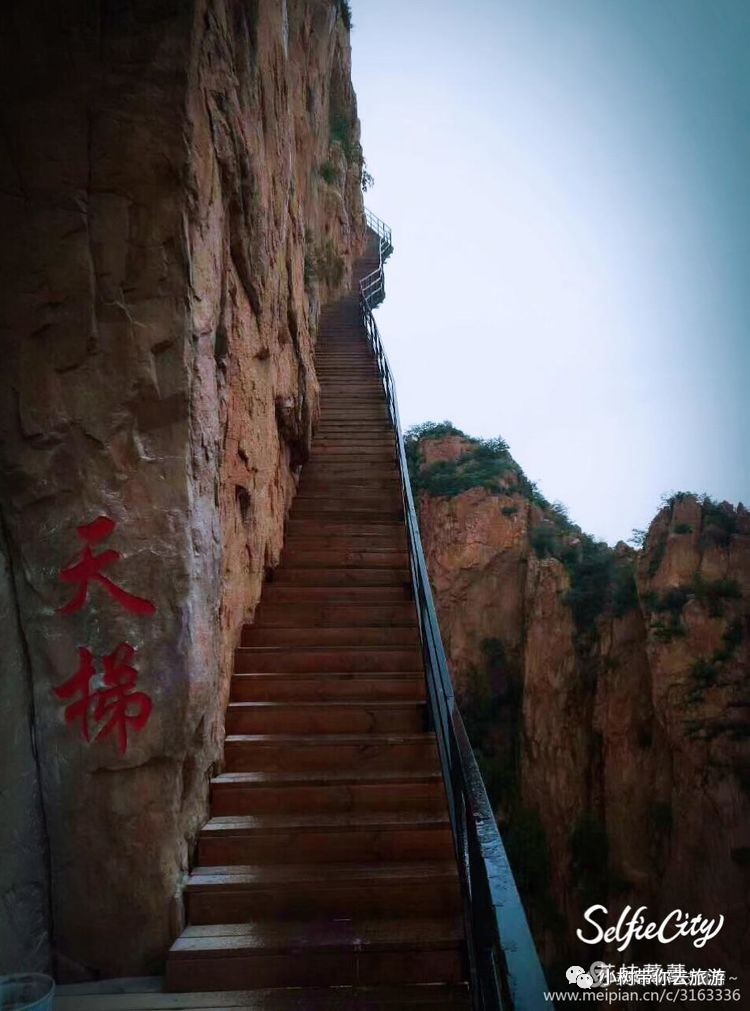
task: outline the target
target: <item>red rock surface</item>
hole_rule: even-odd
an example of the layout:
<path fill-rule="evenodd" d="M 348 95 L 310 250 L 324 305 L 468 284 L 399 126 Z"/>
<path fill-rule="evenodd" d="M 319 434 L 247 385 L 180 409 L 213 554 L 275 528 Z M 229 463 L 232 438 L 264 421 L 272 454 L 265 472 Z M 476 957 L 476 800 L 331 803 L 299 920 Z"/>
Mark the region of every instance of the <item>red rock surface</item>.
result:
<path fill-rule="evenodd" d="M 722 931 L 702 952 L 683 942 L 650 950 L 649 960 L 721 967 L 736 973 L 748 962 L 747 870 L 750 853 L 748 674 L 750 670 L 750 514 L 741 506 L 703 504 L 691 496 L 680 496 L 656 515 L 640 553 L 619 546 L 612 557 L 634 559 L 638 597 L 619 617 L 607 605 L 596 621 L 595 635 L 578 635 L 569 596 L 572 580 L 564 564 L 555 557 L 538 558 L 532 546 L 533 531 L 551 515 L 517 492 L 510 496 L 476 487 L 450 497 L 421 493 L 419 505 L 421 531 L 445 644 L 457 688 L 468 700 L 474 671 L 487 667 L 483 641 L 500 640 L 507 670 L 520 679 L 520 701 L 516 715 L 497 717 L 498 752 L 518 746 L 519 797 L 512 809 L 497 809 L 502 830 L 511 834 L 520 809 L 533 813 L 541 824 L 550 871 L 548 895 L 559 917 L 549 916 L 549 903 L 527 894 L 537 937 L 548 961 L 585 958 L 587 951 L 574 937 L 589 899 L 572 856 L 572 835 L 587 817 L 603 828 L 607 845 L 606 882 L 594 900 L 618 912 L 626 905 L 646 905 L 656 919 L 677 908 L 727 919 Z M 425 439 L 419 444 L 423 466 L 455 458 L 460 439 Z M 709 665 L 702 685 L 695 666 L 703 660 Z M 665 610 L 667 592 L 683 590 Z M 730 635 L 737 641 L 719 661 Z M 721 598 L 711 604 L 711 585 Z"/>
<path fill-rule="evenodd" d="M 356 107 L 351 84 L 348 33 L 331 1 L 207 0 L 48 5 L 40 0 L 11 0 L 4 12 L 2 75 L 0 330 L 4 367 L 0 396 L 4 651 L 0 791 L 17 816 L 0 825 L 0 972 L 56 967 L 62 977 L 139 975 L 159 971 L 164 952 L 182 924 L 181 889 L 196 831 L 205 817 L 208 778 L 222 738 L 231 653 L 241 621 L 254 609 L 266 569 L 277 561 L 297 468 L 305 456 L 319 396 L 311 358 L 319 304 L 346 281 L 363 229 Z M 139 689 L 151 698 L 154 711 L 121 755 L 112 736 L 85 744 L 54 691 L 76 672 L 79 646 L 91 649 L 97 664 L 122 641 L 135 646 Z M 153 616 L 129 614 L 98 584 L 80 613 L 58 613 L 72 592 L 58 577 L 82 547 L 75 528 L 105 514 L 118 524 L 106 547 L 123 555 L 107 575 L 157 607 Z M 329 135 L 333 121 L 348 135 L 349 160 Z M 331 186 L 319 174 L 326 160 L 335 166 L 338 180 Z M 323 250 L 327 269 L 305 282 Z"/>

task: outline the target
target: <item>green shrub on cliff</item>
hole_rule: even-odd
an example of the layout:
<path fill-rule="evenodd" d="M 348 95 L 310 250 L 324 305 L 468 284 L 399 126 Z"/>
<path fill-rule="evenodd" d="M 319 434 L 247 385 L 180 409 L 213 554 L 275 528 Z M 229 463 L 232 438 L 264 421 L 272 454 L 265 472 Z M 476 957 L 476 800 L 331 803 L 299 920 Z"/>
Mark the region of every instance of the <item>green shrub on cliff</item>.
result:
<path fill-rule="evenodd" d="M 326 161 L 319 167 L 319 173 L 326 183 L 333 186 L 338 180 L 338 171 L 331 161 Z"/>
<path fill-rule="evenodd" d="M 726 664 L 730 662 L 743 638 L 744 630 L 742 619 L 736 619 L 726 627 L 722 637 L 722 645 L 709 657 L 700 657 L 693 662 L 689 671 L 692 682 L 692 688 L 688 700 L 693 703 L 701 701 L 707 689 L 717 683 Z"/>
<path fill-rule="evenodd" d="M 738 523 L 736 513 L 728 507 L 717 502 L 705 493 L 685 492 L 676 492 L 662 498 L 662 504 L 670 508 L 688 499 L 694 499 L 701 505 L 703 516 L 703 523 L 701 537 L 701 541 L 704 546 L 716 545 L 722 547 L 728 547 L 732 536 L 737 531 Z M 675 526 L 675 533 L 687 533 L 693 530 L 687 523 L 680 523 Z"/>
<path fill-rule="evenodd" d="M 406 443 L 418 443 L 422 440 L 427 439 L 437 439 L 449 436 L 458 436 L 464 438 L 468 437 L 449 420 L 445 420 L 441 422 L 427 422 L 413 426 L 407 430 L 404 437 Z"/>
<path fill-rule="evenodd" d="M 628 558 L 618 560 L 613 571 L 611 594 L 612 611 L 615 617 L 621 617 L 638 606 L 638 595 L 633 560 Z"/>
<path fill-rule="evenodd" d="M 647 569 L 649 577 L 654 577 L 660 567 L 666 551 L 668 539 L 668 532 L 663 529 L 659 534 L 652 551 Z M 644 546 L 648 546 L 645 541 Z"/>
<path fill-rule="evenodd" d="M 701 539 L 704 546 L 713 544 L 722 547 L 728 547 L 732 536 L 737 530 L 737 515 L 706 496 L 703 500 L 703 527 Z"/>
<path fill-rule="evenodd" d="M 741 588 L 735 579 L 728 579 L 706 580 L 697 572 L 690 586 L 689 590 L 707 609 L 711 617 L 718 617 L 724 614 L 724 607 L 727 600 L 740 599 L 742 595 Z"/>
<path fill-rule="evenodd" d="M 551 525 L 535 526 L 530 533 L 530 542 L 533 550 L 538 558 L 543 559 L 549 557 L 557 557 L 560 549 L 559 541 L 557 533 Z"/>
<path fill-rule="evenodd" d="M 435 497 L 452 497 L 474 488 L 483 488 L 490 491 L 504 491 L 502 479 L 512 472 L 512 463 L 495 458 L 484 457 L 470 450 L 465 456 L 456 461 L 440 461 L 422 469 L 420 477 L 420 488 Z"/>
<path fill-rule="evenodd" d="M 644 595 L 644 603 L 652 615 L 652 621 L 650 627 L 652 634 L 661 642 L 669 642 L 678 637 L 684 637 L 687 632 L 682 622 L 682 612 L 689 598 L 689 591 L 683 587 L 674 587 L 662 593 L 651 591 Z"/>
<path fill-rule="evenodd" d="M 362 159 L 359 146 L 355 139 L 353 127 L 349 119 L 344 113 L 332 112 L 330 119 L 330 138 L 332 143 L 337 143 L 341 148 L 348 163 Z"/>
<path fill-rule="evenodd" d="M 615 569 L 614 553 L 607 544 L 584 535 L 581 539 L 580 548 L 570 560 L 564 563 L 570 576 L 571 587 L 565 598 L 571 608 L 578 633 L 591 631 L 597 619 L 603 612 L 610 599 L 610 590 Z"/>
<path fill-rule="evenodd" d="M 539 508 L 543 515 L 529 533 L 531 546 L 538 558 L 555 558 L 563 563 L 570 577 L 571 586 L 567 596 L 579 636 L 595 631 L 596 619 L 609 607 L 614 616 L 621 617 L 638 604 L 632 558 L 618 557 L 609 546 L 585 534 L 570 519 L 567 508 L 560 502 L 549 502 L 513 459 L 506 441 L 501 438 L 479 439 L 468 436 L 449 421 L 425 423 L 412 428 L 406 433 L 405 446 L 412 486 L 416 496 L 422 493 L 437 497 L 452 497 L 476 487 L 500 494 L 522 496 Z M 426 440 L 450 437 L 457 436 L 466 441 L 464 451 L 457 459 L 425 465 L 422 461 L 421 446 Z M 510 516 L 518 512 L 518 505 L 502 507 L 503 515 Z"/>
<path fill-rule="evenodd" d="M 409 429 L 405 436 L 405 446 L 411 481 L 415 493 L 423 492 L 436 497 L 454 497 L 475 487 L 508 494 L 519 493 L 531 498 L 536 492 L 536 488 L 526 477 L 511 455 L 507 443 L 502 438 L 480 439 L 468 437 L 448 420 L 440 423 L 430 422 Z M 421 461 L 420 445 L 424 440 L 445 438 L 450 436 L 458 436 L 466 441 L 465 451 L 459 458 L 426 465 Z"/>
<path fill-rule="evenodd" d="M 344 24 L 347 30 L 351 30 L 352 26 L 352 12 L 349 0 L 338 0 L 339 13 Z"/>
<path fill-rule="evenodd" d="M 418 447 L 413 445 L 411 454 L 407 444 L 407 458 L 410 464 L 410 474 L 415 492 L 425 492 L 435 497 L 453 497 L 474 488 L 484 488 L 490 491 L 502 492 L 512 480 L 504 484 L 504 479 L 515 477 L 515 465 L 507 452 L 498 452 L 478 441 L 468 447 L 464 455 L 456 460 L 439 461 L 429 465 L 422 464 L 418 458 Z"/>

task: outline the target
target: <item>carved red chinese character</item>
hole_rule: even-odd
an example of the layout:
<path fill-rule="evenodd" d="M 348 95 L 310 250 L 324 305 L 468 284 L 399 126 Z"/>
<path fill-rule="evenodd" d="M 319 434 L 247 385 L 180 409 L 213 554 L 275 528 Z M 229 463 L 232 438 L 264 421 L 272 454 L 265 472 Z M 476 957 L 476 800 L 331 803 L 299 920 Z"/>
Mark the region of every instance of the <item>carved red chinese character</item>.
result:
<path fill-rule="evenodd" d="M 80 694 L 80 699 L 66 706 L 65 715 L 66 723 L 72 723 L 79 719 L 81 720 L 81 735 L 85 741 L 90 742 L 89 717 L 90 704 L 93 698 L 90 687 L 90 682 L 96 673 L 91 652 L 86 647 L 79 647 L 79 668 L 75 675 L 63 685 L 53 689 L 58 699 L 70 699 Z"/>
<path fill-rule="evenodd" d="M 143 692 L 135 691 L 138 675 L 132 664 L 136 650 L 127 643 L 120 643 L 112 653 L 103 658 L 103 687 L 92 693 L 90 683 L 96 673 L 91 652 L 85 646 L 79 649 L 79 668 L 75 675 L 65 684 L 54 689 L 56 697 L 66 700 L 81 696 L 66 707 L 65 715 L 66 724 L 81 720 L 81 735 L 88 743 L 91 739 L 89 720 L 101 725 L 95 734 L 95 739 L 116 735 L 118 750 L 123 756 L 127 750 L 129 728 L 135 732 L 141 731 L 148 721 L 153 707 L 152 699 Z"/>
<path fill-rule="evenodd" d="M 152 710 L 152 700 L 144 693 L 134 691 L 137 680 L 137 671 L 130 665 L 136 653 L 133 647 L 122 642 L 112 653 L 103 659 L 104 671 L 103 683 L 108 686 L 97 692 L 94 719 L 106 721 L 96 737 L 106 737 L 113 733 L 117 733 L 118 747 L 121 754 L 126 753 L 128 724 L 137 732 L 145 727 Z"/>
<path fill-rule="evenodd" d="M 62 613 L 71 614 L 82 609 L 87 600 L 90 582 L 97 582 L 119 603 L 128 611 L 137 615 L 149 615 L 155 613 L 156 609 L 155 605 L 149 601 L 127 592 L 102 573 L 121 558 L 120 552 L 109 549 L 95 555 L 91 548 L 109 537 L 116 527 L 116 523 L 108 517 L 102 516 L 91 523 L 78 527 L 77 534 L 85 542 L 80 561 L 59 572 L 61 581 L 79 586 L 77 592 L 69 602 L 58 610 Z"/>

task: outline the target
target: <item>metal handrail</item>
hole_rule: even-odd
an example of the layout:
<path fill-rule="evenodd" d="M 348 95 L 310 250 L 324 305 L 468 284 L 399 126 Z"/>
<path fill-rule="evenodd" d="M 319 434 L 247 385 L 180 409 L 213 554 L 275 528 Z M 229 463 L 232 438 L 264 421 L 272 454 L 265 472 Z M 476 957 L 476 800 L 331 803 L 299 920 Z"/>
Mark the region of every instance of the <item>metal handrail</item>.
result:
<path fill-rule="evenodd" d="M 394 380 L 372 311 L 384 296 L 383 262 L 393 250 L 391 231 L 378 217 L 366 211 L 367 226 L 378 237 L 379 267 L 360 280 L 360 303 L 365 331 L 377 362 L 397 440 L 402 495 L 408 535 L 410 565 L 425 665 L 430 726 L 435 731 L 461 881 L 472 1000 L 475 1011 L 535 1011 L 554 1009 L 551 1000 L 545 999 L 547 984 L 484 783 L 457 706 L 438 623 L 418 525 L 400 421 Z"/>
<path fill-rule="evenodd" d="M 380 304 L 385 299 L 385 291 L 384 262 L 393 250 L 391 230 L 381 219 L 366 209 L 365 214 L 367 226 L 378 238 L 379 262 L 377 268 L 360 280 L 360 294 L 367 302 L 371 309 Z"/>

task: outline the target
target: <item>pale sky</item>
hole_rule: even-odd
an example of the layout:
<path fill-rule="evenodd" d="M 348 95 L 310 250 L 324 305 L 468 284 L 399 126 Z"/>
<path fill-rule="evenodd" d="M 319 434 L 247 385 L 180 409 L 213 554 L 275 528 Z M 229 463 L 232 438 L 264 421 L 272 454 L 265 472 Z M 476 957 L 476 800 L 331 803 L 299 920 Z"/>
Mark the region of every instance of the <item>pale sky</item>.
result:
<path fill-rule="evenodd" d="M 378 311 L 379 326 L 395 373 L 403 425 L 447 419 L 474 436 L 504 436 L 518 462 L 550 500 L 560 499 L 583 529 L 612 543 L 649 524 L 664 492 L 689 489 L 750 506 L 749 421 L 745 398 L 750 372 L 750 2 L 739 0 L 353 0 L 353 61 L 365 154 L 376 183 L 365 202 L 393 228 L 395 251 L 387 270 L 387 301 Z"/>

